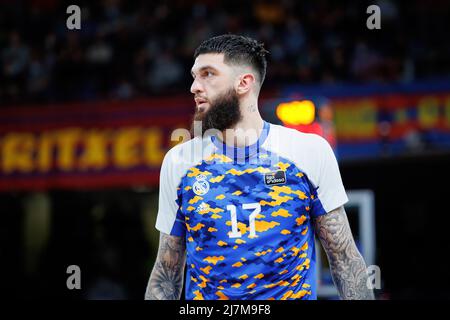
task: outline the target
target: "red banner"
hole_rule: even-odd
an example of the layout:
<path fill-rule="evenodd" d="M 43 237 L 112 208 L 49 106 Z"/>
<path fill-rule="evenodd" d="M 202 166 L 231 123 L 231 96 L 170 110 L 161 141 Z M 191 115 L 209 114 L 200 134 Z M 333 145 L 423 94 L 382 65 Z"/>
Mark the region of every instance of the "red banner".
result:
<path fill-rule="evenodd" d="M 151 185 L 158 184 L 160 164 L 167 149 L 177 141 L 171 141 L 171 134 L 175 129 L 187 128 L 194 109 L 192 98 L 175 98 L 171 99 L 138 100 L 123 102 L 80 103 L 76 104 L 32 107 L 8 108 L 0 110 L 0 191 L 23 190 L 35 190 L 53 188 L 90 188 Z"/>

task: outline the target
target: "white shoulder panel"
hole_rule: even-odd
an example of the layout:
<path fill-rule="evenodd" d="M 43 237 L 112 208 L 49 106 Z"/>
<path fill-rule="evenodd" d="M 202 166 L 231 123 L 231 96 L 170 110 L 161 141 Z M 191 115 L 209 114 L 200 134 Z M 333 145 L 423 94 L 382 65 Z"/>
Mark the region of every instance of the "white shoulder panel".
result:
<path fill-rule="evenodd" d="M 296 130 L 277 125 L 271 124 L 269 135 L 262 147 L 294 163 L 300 171 L 306 174 L 312 184 L 317 188 L 318 196 L 324 209 L 329 212 L 346 203 L 348 200 L 342 181 L 337 161 L 333 151 L 328 142 L 320 136 L 315 134 L 303 133 Z"/>

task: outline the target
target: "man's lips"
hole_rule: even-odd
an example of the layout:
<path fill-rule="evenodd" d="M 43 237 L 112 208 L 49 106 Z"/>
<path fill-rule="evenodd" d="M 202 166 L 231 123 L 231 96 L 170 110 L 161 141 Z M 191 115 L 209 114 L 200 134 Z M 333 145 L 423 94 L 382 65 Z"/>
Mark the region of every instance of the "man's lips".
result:
<path fill-rule="evenodd" d="M 202 111 L 203 107 L 207 102 L 207 100 L 202 98 L 197 98 L 199 99 L 195 99 L 196 105 L 197 108 L 201 110 L 199 111 Z"/>
<path fill-rule="evenodd" d="M 194 99 L 197 105 L 199 105 L 207 102 L 207 99 L 203 98 L 196 98 Z"/>

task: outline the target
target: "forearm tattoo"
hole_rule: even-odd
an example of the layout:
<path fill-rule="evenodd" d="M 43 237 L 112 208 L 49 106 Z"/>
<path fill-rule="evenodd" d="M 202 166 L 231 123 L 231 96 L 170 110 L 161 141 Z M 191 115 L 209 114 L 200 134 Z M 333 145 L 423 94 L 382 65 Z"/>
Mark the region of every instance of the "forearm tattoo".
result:
<path fill-rule="evenodd" d="M 374 299 L 373 291 L 368 287 L 367 282 L 368 277 L 365 263 L 355 244 L 344 208 L 341 207 L 315 219 L 315 228 L 321 242 L 326 252 L 328 258 L 333 279 L 341 298 L 347 300 L 370 300 Z"/>
<path fill-rule="evenodd" d="M 186 258 L 186 248 L 185 239 L 182 237 L 176 237 L 161 233 L 160 238 L 159 250 L 147 287 L 145 297 L 146 300 L 178 300 L 181 296 L 183 285 L 183 277 Z"/>

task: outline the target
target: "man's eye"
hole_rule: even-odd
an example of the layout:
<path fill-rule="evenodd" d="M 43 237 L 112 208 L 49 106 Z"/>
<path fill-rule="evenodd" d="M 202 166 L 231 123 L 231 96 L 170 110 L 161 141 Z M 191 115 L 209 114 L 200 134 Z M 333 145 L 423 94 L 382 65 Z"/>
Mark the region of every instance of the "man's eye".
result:
<path fill-rule="evenodd" d="M 210 71 L 206 71 L 205 74 L 206 77 L 210 77 L 214 75 L 214 73 Z"/>

